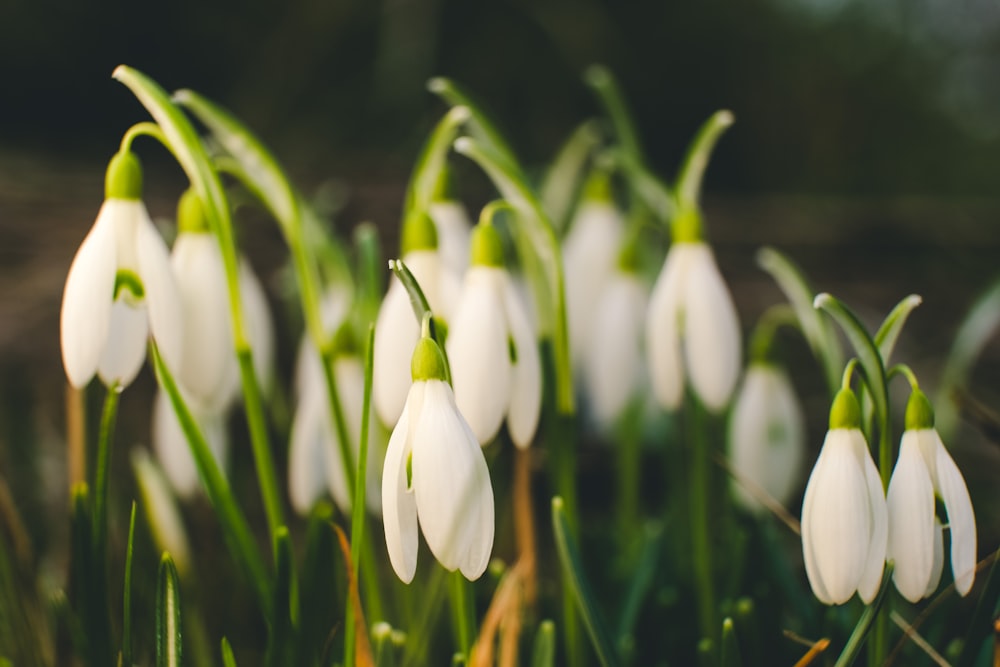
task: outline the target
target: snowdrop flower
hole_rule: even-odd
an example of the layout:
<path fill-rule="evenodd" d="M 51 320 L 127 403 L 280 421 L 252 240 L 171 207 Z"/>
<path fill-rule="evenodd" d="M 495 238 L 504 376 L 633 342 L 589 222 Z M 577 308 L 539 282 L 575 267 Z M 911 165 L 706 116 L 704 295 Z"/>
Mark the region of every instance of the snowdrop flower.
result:
<path fill-rule="evenodd" d="M 612 201 L 607 173 L 594 173 L 588 183 L 587 189 L 562 244 L 564 263 L 566 307 L 569 336 L 574 362 L 578 364 L 583 361 L 594 324 L 598 323 L 595 315 L 597 303 L 596 298 L 602 291 L 615 267 L 625 227 L 624 220 Z"/>
<path fill-rule="evenodd" d="M 824 604 L 843 604 L 856 592 L 867 605 L 874 599 L 878 591 L 885 561 L 888 527 L 887 509 L 879 474 L 860 428 L 860 409 L 854 393 L 848 388 L 842 388 L 834 400 L 830 415 L 830 427 L 806 488 L 801 515 L 801 532 L 806 573 L 814 594 Z"/>
<path fill-rule="evenodd" d="M 289 460 L 289 491 L 293 508 L 303 516 L 309 512 L 316 500 L 329 492 L 344 515 L 350 515 L 353 499 L 350 495 L 339 441 L 332 417 L 321 357 L 311 343 L 304 343 L 297 375 L 301 380 L 299 399 L 291 430 Z M 346 424 L 354 463 L 358 458 L 363 408 L 364 368 L 346 328 L 340 328 L 335 345 L 340 352 L 334 358 L 333 371 Z M 366 504 L 371 513 L 381 514 L 380 472 L 383 461 L 380 435 L 372 412 L 369 416 L 369 426 L 367 455 Z"/>
<path fill-rule="evenodd" d="M 382 503 L 387 549 L 393 569 L 403 582 L 409 583 L 415 574 L 418 544 L 418 521 L 430 549 L 439 562 L 449 571 L 460 570 L 469 580 L 475 580 L 485 571 L 492 549 L 494 534 L 494 500 L 489 471 L 479 444 L 457 407 L 452 389 L 447 382 L 445 361 L 438 345 L 428 336 L 419 340 L 412 356 L 412 382 L 403 411 L 389 441 L 383 472 Z"/>
<path fill-rule="evenodd" d="M 146 354 L 147 337 L 152 334 L 167 365 L 176 369 L 182 360 L 182 318 L 180 301 L 170 268 L 166 246 L 155 228 L 141 199 L 142 181 L 141 166 L 133 153 L 117 153 L 109 164 L 106 180 L 106 198 L 91 229 L 75 255 L 66 280 L 61 311 L 61 346 L 64 365 L 70 384 L 78 389 L 86 386 L 96 373 L 106 385 L 128 386 L 139 372 Z"/>
<path fill-rule="evenodd" d="M 431 203 L 429 207 L 429 214 L 435 225 L 439 241 L 439 253 L 445 265 L 457 275 L 463 275 L 468 265 L 471 224 L 465 208 L 460 202 L 447 199 L 441 199 Z"/>
<path fill-rule="evenodd" d="M 471 266 L 465 274 L 462 292 L 449 327 L 447 350 L 453 369 L 452 378 L 457 405 L 479 442 L 488 443 L 496 436 L 505 416 L 511 438 L 518 447 L 525 448 L 530 445 L 537 427 L 541 403 L 541 367 L 537 345 L 525 307 L 515 292 L 503 260 L 503 251 L 498 231 L 488 222 L 482 222 L 473 230 Z"/>
<path fill-rule="evenodd" d="M 786 505 L 799 482 L 799 473 L 803 462 L 806 432 L 805 419 L 802 408 L 789 379 L 785 372 L 771 363 L 760 361 L 751 363 L 747 370 L 730 416 L 728 436 L 730 464 L 740 475 L 759 487 L 780 504 Z M 765 507 L 739 483 L 734 481 L 732 487 L 735 500 L 748 511 L 762 513 Z"/>
<path fill-rule="evenodd" d="M 595 301 L 595 310 L 583 362 L 584 379 L 590 408 L 599 426 L 605 430 L 611 427 L 632 399 L 636 397 L 647 382 L 643 349 L 643 334 L 648 302 L 648 289 L 634 270 L 619 265 L 610 275 Z"/>
<path fill-rule="evenodd" d="M 387 425 L 395 424 L 403 409 L 410 383 L 407 368 L 419 336 L 419 330 L 406 289 L 398 279 L 392 279 L 389 288 L 380 308 L 375 329 L 381 333 L 375 339 L 373 401 L 380 420 Z M 420 285 L 434 313 L 448 320 L 460 289 L 459 279 L 443 262 L 438 252 L 438 238 L 433 222 L 425 213 L 419 213 L 408 217 L 403 226 L 402 259 Z"/>
<path fill-rule="evenodd" d="M 897 590 L 910 602 L 916 602 L 934 592 L 938 585 L 943 567 L 943 546 L 942 525 L 935 512 L 935 497 L 940 498 L 943 503 L 951 536 L 951 562 L 956 590 L 964 597 L 971 588 L 975 575 L 977 535 L 972 505 L 963 476 L 946 450 L 934 426 L 934 414 L 927 397 L 918 389 L 914 389 L 909 399 L 906 414 L 906 429 L 902 437 L 898 459 L 889 486 L 887 499 L 889 518 L 888 557 L 896 562 L 893 577 Z"/>

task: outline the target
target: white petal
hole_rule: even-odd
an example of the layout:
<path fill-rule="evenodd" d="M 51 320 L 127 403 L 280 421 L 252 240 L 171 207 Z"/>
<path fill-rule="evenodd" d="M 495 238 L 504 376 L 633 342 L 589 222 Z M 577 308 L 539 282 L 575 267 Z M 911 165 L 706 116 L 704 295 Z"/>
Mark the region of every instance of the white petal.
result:
<path fill-rule="evenodd" d="M 646 326 L 645 348 L 649 359 L 650 377 L 654 394 L 662 407 L 673 410 L 679 407 L 683 398 L 684 386 L 684 373 L 681 346 L 681 315 L 683 282 L 689 261 L 691 244 L 675 244 L 670 248 L 651 295 Z"/>
<path fill-rule="evenodd" d="M 504 298 L 503 273 L 501 269 L 473 265 L 465 275 L 463 292 L 450 323 L 446 345 L 452 373 L 452 378 L 457 406 L 480 443 L 490 442 L 496 435 L 510 404 L 512 373 L 508 339 L 509 335 Z"/>
<path fill-rule="evenodd" d="M 325 495 L 327 488 L 331 489 L 329 469 L 331 460 L 338 457 L 326 419 L 326 405 L 324 399 L 325 394 L 315 393 L 302 398 L 296 410 L 290 435 L 288 470 L 289 495 L 293 509 L 302 516 L 308 514 L 317 500 Z M 346 490 L 340 497 L 334 495 L 335 500 L 343 512 Z"/>
<path fill-rule="evenodd" d="M 469 218 L 464 206 L 460 203 L 455 201 L 437 201 L 430 204 L 428 211 L 436 226 L 439 244 L 439 253 L 446 266 L 459 275 L 465 272 L 468 266 L 471 225 Z"/>
<path fill-rule="evenodd" d="M 951 560 L 956 589 L 962 597 L 969 592 L 974 581 L 977 552 L 977 538 L 974 512 L 963 476 L 943 445 L 937 433 L 935 429 L 931 433 L 936 442 L 936 470 L 937 474 L 936 487 L 945 505 L 951 537 Z"/>
<path fill-rule="evenodd" d="M 591 408 L 598 423 L 605 429 L 609 429 L 643 384 L 643 369 L 642 340 L 648 301 L 644 286 L 635 275 L 616 271 L 610 277 L 597 302 L 583 368 Z"/>
<path fill-rule="evenodd" d="M 504 298 L 510 331 L 515 344 L 517 360 L 513 367 L 510 403 L 507 418 L 508 430 L 515 445 L 521 448 L 527 448 L 534 438 L 540 416 L 542 396 L 542 371 L 537 339 L 525 305 L 516 291 L 513 283 L 508 274 L 504 283 Z"/>
<path fill-rule="evenodd" d="M 264 392 L 268 392 L 272 384 L 274 374 L 275 336 L 273 322 L 265 291 L 261 283 L 246 258 L 241 258 L 239 265 L 239 278 L 240 294 L 248 336 L 253 352 L 253 360 L 258 383 Z M 238 374 L 238 363 L 236 369 Z"/>
<path fill-rule="evenodd" d="M 63 362 L 70 384 L 81 389 L 90 381 L 95 373 L 107 340 L 116 274 L 116 250 L 115 227 L 109 216 L 114 214 L 115 208 L 106 201 L 94 224 L 77 251 L 69 270 L 65 284 L 60 317 L 60 334 Z"/>
<path fill-rule="evenodd" d="M 140 203 L 136 233 L 136 254 L 138 262 L 138 271 L 145 290 L 145 299 L 149 315 L 149 328 L 164 361 L 170 369 L 181 368 L 183 349 L 183 311 L 167 249 L 162 238 L 156 230 L 144 206 Z"/>
<path fill-rule="evenodd" d="M 815 494 L 810 512 L 803 515 L 803 542 L 811 547 L 814 570 L 829 600 L 835 604 L 842 604 L 852 597 L 864 572 L 870 545 L 871 516 L 865 475 L 853 450 L 851 430 L 835 429 L 828 432 L 821 457 L 808 483 L 809 491 Z M 814 591 L 818 588 L 811 575 Z"/>
<path fill-rule="evenodd" d="M 615 265 L 625 224 L 617 210 L 611 203 L 589 200 L 581 203 L 563 243 L 566 307 L 571 351 L 575 362 L 581 362 L 587 348 L 593 324 L 597 295 L 601 293 Z"/>
<path fill-rule="evenodd" d="M 465 577 L 470 580 L 476 580 L 483 574 L 489 562 L 492 551 L 495 530 L 494 499 L 489 472 L 484 458 L 480 457 L 477 461 L 475 472 L 477 477 L 475 487 L 480 490 L 475 499 L 475 507 L 469 510 L 470 519 L 473 523 L 473 532 L 464 561 L 460 565 L 460 570 Z"/>
<path fill-rule="evenodd" d="M 786 504 L 799 482 L 799 474 L 804 453 L 805 433 L 805 419 L 794 390 L 786 374 L 771 364 L 755 363 L 749 367 L 735 401 L 729 422 L 730 464 L 744 477 L 758 486 L 781 504 Z M 733 482 L 734 498 L 749 511 L 762 512 L 766 509 L 739 483 Z"/>
<path fill-rule="evenodd" d="M 418 543 L 417 538 L 418 525 L 417 508 L 414 495 L 409 490 L 407 480 L 407 461 L 411 454 L 409 405 L 415 393 L 423 394 L 423 385 L 413 388 L 389 441 L 384 464 L 382 492 L 383 523 L 387 549 L 391 564 L 398 577 L 405 583 L 412 581 L 416 567 Z"/>
<path fill-rule="evenodd" d="M 824 584 L 822 575 L 819 571 L 813 543 L 813 535 L 822 529 L 813 518 L 816 505 L 816 491 L 820 485 L 817 481 L 814 485 L 813 481 L 822 478 L 824 465 L 829 457 L 823 455 L 827 450 L 823 448 L 815 464 L 806 487 L 802 506 L 801 521 L 801 534 L 804 563 L 808 579 L 815 596 L 822 602 L 829 605 L 834 603 Z"/>
<path fill-rule="evenodd" d="M 711 249 L 703 243 L 691 244 L 688 272 L 684 279 L 683 313 L 684 325 L 684 345 L 687 368 L 694 390 L 709 409 L 718 412 L 725 408 L 731 396 L 741 369 L 741 338 L 739 320 L 729 291 L 716 265 Z"/>
<path fill-rule="evenodd" d="M 152 437 L 153 447 L 164 473 L 178 495 L 184 498 L 191 498 L 200 487 L 199 474 L 188 442 L 166 392 L 159 390 L 154 400 L 152 423 Z M 201 410 L 196 401 L 185 397 L 185 402 L 200 429 L 219 467 L 225 471 L 228 445 L 224 416 Z"/>
<path fill-rule="evenodd" d="M 880 474 L 873 461 L 865 439 L 859 430 L 851 430 L 855 451 L 863 466 L 867 492 L 868 508 L 870 520 L 869 545 L 863 574 L 858 584 L 858 593 L 863 602 L 871 604 L 879 590 L 886 557 L 888 534 L 888 512 Z"/>
<path fill-rule="evenodd" d="M 931 480 L 919 448 L 914 431 L 906 430 L 902 438 L 899 454 L 888 489 L 887 504 L 889 519 L 887 557 L 895 562 L 893 577 L 897 590 L 908 600 L 915 603 L 924 596 L 930 579 L 934 563 L 935 520 L 934 515 L 934 494 Z"/>
<path fill-rule="evenodd" d="M 388 426 L 394 425 L 401 414 L 411 382 L 411 360 L 419 335 L 419 327 L 405 289 L 397 279 L 393 278 L 387 293 L 381 305 L 375 327 L 374 357 L 373 400 L 378 415 L 382 422 Z"/>
<path fill-rule="evenodd" d="M 111 306 L 109 329 L 106 344 L 98 366 L 98 375 L 107 386 L 117 383 L 121 389 L 128 386 L 140 371 L 145 358 L 148 335 L 148 320 L 145 301 L 134 307 L 127 304 L 125 299 L 118 299 Z"/>
<path fill-rule="evenodd" d="M 924 592 L 924 597 L 929 597 L 937 589 L 943 570 L 944 555 L 943 552 L 943 526 L 935 519 L 934 525 L 933 542 L 933 565 L 927 588 Z"/>
<path fill-rule="evenodd" d="M 423 409 L 413 416 L 412 445 L 412 469 L 414 493 L 422 529 L 430 550 L 446 569 L 453 571 L 465 565 L 467 569 L 474 570 L 470 561 L 480 560 L 484 549 L 482 524 L 484 494 L 489 494 L 492 507 L 492 488 L 487 484 L 489 476 L 480 446 L 459 413 L 449 386 L 441 381 L 431 380 L 426 382 Z M 476 551 L 476 557 L 470 557 L 470 551 Z"/>
<path fill-rule="evenodd" d="M 239 385 L 239 379 L 230 324 L 229 304 L 222 255 L 214 236 L 206 233 L 181 233 L 175 242 L 171 256 L 171 264 L 183 312 L 183 319 L 181 323 L 183 355 L 180 366 L 174 369 L 177 380 L 186 392 L 204 405 L 220 411 L 234 401 Z"/>

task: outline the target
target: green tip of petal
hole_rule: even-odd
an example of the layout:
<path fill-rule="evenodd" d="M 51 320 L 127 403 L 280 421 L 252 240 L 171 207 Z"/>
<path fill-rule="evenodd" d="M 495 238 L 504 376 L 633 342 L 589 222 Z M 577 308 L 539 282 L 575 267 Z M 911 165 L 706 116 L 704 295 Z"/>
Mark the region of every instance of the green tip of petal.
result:
<path fill-rule="evenodd" d="M 405 255 L 411 252 L 422 250 L 436 250 L 438 246 L 438 238 L 436 228 L 433 221 L 425 211 L 419 211 L 409 214 L 403 224 L 401 247 L 401 254 Z"/>
<path fill-rule="evenodd" d="M 411 365 L 412 382 L 432 380 L 447 381 L 447 372 L 444 357 L 438 344 L 431 337 L 422 337 L 418 342 L 414 350 Z"/>
<path fill-rule="evenodd" d="M 492 224 L 478 224 L 473 230 L 470 245 L 470 260 L 472 265 L 477 266 L 504 267 L 503 247 L 499 233 Z"/>
<path fill-rule="evenodd" d="M 830 413 L 829 426 L 830 430 L 841 428 L 857 429 L 860 428 L 860 407 L 855 393 L 850 388 L 842 388 L 837 394 L 833 402 Z"/>
<path fill-rule="evenodd" d="M 109 163 L 106 174 L 106 186 L 105 190 L 107 199 L 139 200 L 142 196 L 143 177 L 141 164 L 133 152 L 127 151 L 115 154 Z"/>
<path fill-rule="evenodd" d="M 911 394 L 908 401 L 905 416 L 905 426 L 906 430 L 911 430 L 930 429 L 934 427 L 934 412 L 930 402 L 926 395 L 920 389 L 914 389 Z"/>
<path fill-rule="evenodd" d="M 189 188 L 182 195 L 178 204 L 177 216 L 178 232 L 203 233 L 209 231 L 208 221 L 205 215 L 205 210 L 200 198 L 193 188 Z"/>

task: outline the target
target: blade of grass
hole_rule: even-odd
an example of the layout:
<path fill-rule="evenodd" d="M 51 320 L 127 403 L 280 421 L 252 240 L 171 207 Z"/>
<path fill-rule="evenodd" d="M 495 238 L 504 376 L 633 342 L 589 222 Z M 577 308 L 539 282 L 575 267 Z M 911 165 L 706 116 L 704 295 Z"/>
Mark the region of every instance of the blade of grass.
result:
<path fill-rule="evenodd" d="M 156 667 L 179 667 L 182 663 L 182 618 L 180 598 L 180 586 L 177 572 L 169 553 L 164 552 L 160 561 L 156 599 Z"/>
<path fill-rule="evenodd" d="M 132 619 L 131 604 L 132 571 L 136 510 L 136 504 L 133 499 L 131 507 L 128 537 L 126 552 L 123 597 L 123 622 L 121 659 L 123 665 L 130 666 L 134 664 L 132 649 L 131 632 Z"/>

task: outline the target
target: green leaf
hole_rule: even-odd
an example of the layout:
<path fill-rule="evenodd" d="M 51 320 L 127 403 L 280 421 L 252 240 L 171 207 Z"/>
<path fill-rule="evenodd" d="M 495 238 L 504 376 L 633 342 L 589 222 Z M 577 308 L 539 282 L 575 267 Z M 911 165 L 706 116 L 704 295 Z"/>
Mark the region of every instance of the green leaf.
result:
<path fill-rule="evenodd" d="M 224 667 L 238 667 L 230 644 L 226 637 L 223 637 L 221 641 L 221 653 Z"/>
<path fill-rule="evenodd" d="M 601 136 L 595 119 L 584 122 L 577 127 L 560 149 L 546 173 L 540 189 L 540 200 L 542 207 L 550 217 L 557 232 L 561 233 L 565 230 L 582 186 L 584 173 L 590 156 L 600 145 Z"/>
<path fill-rule="evenodd" d="M 180 586 L 177 572 L 169 553 L 164 552 L 160 561 L 156 600 L 156 667 L 179 667 L 182 663 L 182 620 L 180 596 Z"/>
<path fill-rule="evenodd" d="M 552 499 L 552 517 L 555 540 L 560 562 L 567 582 L 570 587 L 601 664 L 605 667 L 610 667 L 618 664 L 618 657 L 614 651 L 614 646 L 599 609 L 595 604 L 594 597 L 584 573 L 578 548 L 571 535 L 570 528 L 566 518 L 562 497 L 557 496 Z"/>
<path fill-rule="evenodd" d="M 619 618 L 617 637 L 617 644 L 622 654 L 626 656 L 634 649 L 634 629 L 639 617 L 642 606 L 652 586 L 659 564 L 660 556 L 663 551 L 662 537 L 664 532 L 660 523 L 650 522 L 643 526 L 638 556 L 631 571 L 632 575 L 626 589 L 625 599 Z"/>
<path fill-rule="evenodd" d="M 266 664 L 277 667 L 294 663 L 293 653 L 298 645 L 297 637 L 298 602 L 291 542 L 287 527 L 283 526 L 276 531 L 274 539 L 275 567 L 275 583 L 273 591 L 273 612 L 269 623 L 270 627 Z"/>
<path fill-rule="evenodd" d="M 574 414 L 575 401 L 568 336 L 563 267 L 560 246 L 552 224 L 535 195 L 524 181 L 519 168 L 505 161 L 504 157 L 489 146 L 468 137 L 463 137 L 455 141 L 455 150 L 477 162 L 489 176 L 503 196 L 518 212 L 515 238 L 520 259 L 532 286 L 538 306 L 539 328 L 542 336 L 551 338 L 555 357 L 556 407 L 562 414 Z"/>
<path fill-rule="evenodd" d="M 184 401 L 173 377 L 154 344 L 150 343 L 150 349 L 153 362 L 160 385 L 166 391 L 187 441 L 206 492 L 222 528 L 223 534 L 233 560 L 240 566 L 247 581 L 254 588 L 260 608 L 267 619 L 271 616 L 270 578 L 258 551 L 250 527 L 194 418 Z"/>
<path fill-rule="evenodd" d="M 513 166 L 519 175 L 523 175 L 514 152 L 497 129 L 494 123 L 478 104 L 460 87 L 449 79 L 442 77 L 436 77 L 428 81 L 428 89 L 453 107 L 465 107 L 469 113 L 468 122 L 472 135 L 484 142 L 506 162 Z"/>
<path fill-rule="evenodd" d="M 555 663 L 556 644 L 555 633 L 555 625 L 553 621 L 549 620 L 544 620 L 539 626 L 538 630 L 535 636 L 532 655 L 531 667 L 553 667 Z"/>
<path fill-rule="evenodd" d="M 720 663 L 720 667 L 742 667 L 742 659 L 733 621 L 732 619 L 727 617 L 723 620 L 722 627 L 722 641 Z"/>
<path fill-rule="evenodd" d="M 839 388 L 844 362 L 840 343 L 829 321 L 820 314 L 813 306 L 815 294 L 799 268 L 779 251 L 769 247 L 759 249 L 756 257 L 758 266 L 771 275 L 791 305 L 798 319 L 800 327 L 815 358 L 821 365 L 831 398 Z"/>
<path fill-rule="evenodd" d="M 327 501 L 319 501 L 313 508 L 308 520 L 305 537 L 305 554 L 302 567 L 300 595 L 301 608 L 300 641 L 298 657 L 294 664 L 310 665 L 329 663 L 323 659 L 330 651 L 328 645 L 331 628 L 341 626 L 343 622 L 343 603 L 347 594 L 345 565 L 340 553 L 331 525 L 334 515 L 334 507 Z"/>
<path fill-rule="evenodd" d="M 153 462 L 145 449 L 135 448 L 130 452 L 130 459 L 140 493 L 145 515 L 155 543 L 160 551 L 169 551 L 180 576 L 184 578 L 190 571 L 190 548 L 182 519 L 173 490 L 157 464 Z"/>
<path fill-rule="evenodd" d="M 871 604 L 867 606 L 858 621 L 842 652 L 835 663 L 835 667 L 847 667 L 853 664 L 865 642 L 886 597 L 887 592 L 890 586 L 891 576 L 894 569 L 894 564 L 892 560 L 888 561 L 884 570 L 879 592 Z"/>
<path fill-rule="evenodd" d="M 1000 550 L 993 553 L 994 561 L 984 585 L 972 617 L 968 623 L 968 630 L 963 642 L 961 654 L 954 667 L 972 667 L 976 658 L 989 636 L 994 625 L 993 621 L 1000 612 Z"/>
<path fill-rule="evenodd" d="M 132 624 L 131 598 L 133 554 L 136 511 L 136 504 L 134 499 L 131 506 L 128 537 L 126 551 L 123 597 L 123 622 L 121 659 L 123 665 L 130 666 L 134 664 L 131 638 L 132 632 L 131 628 Z"/>
<path fill-rule="evenodd" d="M 645 160 L 636 128 L 633 119 L 613 73 L 606 67 L 602 65 L 592 65 L 584 72 L 584 79 L 603 104 L 606 112 L 611 121 L 621 147 L 630 160 L 634 160 L 638 164 L 645 164 Z"/>
<path fill-rule="evenodd" d="M 874 337 L 874 341 L 878 347 L 884 363 L 888 364 L 899 336 L 911 312 L 922 303 L 922 298 L 918 295 L 913 294 L 906 297 L 897 304 L 881 324 Z"/>

